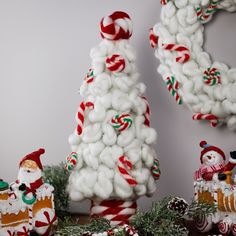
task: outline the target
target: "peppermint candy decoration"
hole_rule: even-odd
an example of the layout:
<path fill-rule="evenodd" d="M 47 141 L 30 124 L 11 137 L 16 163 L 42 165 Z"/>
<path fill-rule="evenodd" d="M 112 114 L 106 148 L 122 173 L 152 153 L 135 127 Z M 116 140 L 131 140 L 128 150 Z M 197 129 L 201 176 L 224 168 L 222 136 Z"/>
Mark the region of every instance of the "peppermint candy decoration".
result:
<path fill-rule="evenodd" d="M 215 115 L 211 114 L 207 114 L 197 113 L 198 114 L 194 114 L 192 118 L 194 119 L 192 120 L 204 120 L 209 121 L 212 127 L 216 127 L 218 124 L 218 119 Z"/>
<path fill-rule="evenodd" d="M 125 156 L 121 156 L 119 159 L 118 164 L 118 169 L 120 173 L 127 182 L 128 184 L 132 186 L 136 186 L 137 185 L 137 181 L 129 174 L 128 170 L 132 170 L 133 169 L 133 165 L 132 164 Z"/>
<path fill-rule="evenodd" d="M 131 37 L 132 33 L 132 22 L 128 14 L 124 12 L 118 11 L 116 12 L 115 12 L 109 16 L 105 17 L 101 20 L 100 27 L 100 31 L 102 38 L 104 38 L 110 40 L 115 40 L 128 39 Z"/>
<path fill-rule="evenodd" d="M 149 127 L 150 127 L 150 119 L 151 111 L 149 103 L 146 97 L 142 97 L 142 98 L 144 101 L 146 105 L 146 110 L 144 115 L 145 119 L 144 124 Z"/>
<path fill-rule="evenodd" d="M 113 128 L 119 132 L 125 131 L 125 130 L 129 129 L 132 125 L 133 121 L 131 115 L 129 114 L 120 114 L 122 115 L 117 114 L 116 116 L 112 118 L 111 123 L 112 124 Z"/>
<path fill-rule="evenodd" d="M 182 103 L 182 99 L 178 92 L 179 86 L 179 82 L 177 81 L 176 80 L 172 75 L 171 77 L 167 77 L 166 82 L 168 90 L 173 97 L 174 97 L 176 102 L 177 102 L 177 104 L 181 105 Z"/>
<path fill-rule="evenodd" d="M 163 6 L 161 12 L 161 21 L 156 24 L 151 32 L 152 36 L 158 38 L 158 44 L 151 43 L 155 49 L 155 56 L 159 59 L 160 63 L 158 70 L 165 82 L 167 82 L 166 78 L 172 76 L 179 82 L 181 82 L 181 86 L 178 90 L 178 95 L 175 90 L 168 83 L 168 89 L 178 102 L 184 102 L 191 111 L 197 114 L 201 114 L 205 115 L 212 114 L 218 119 L 218 123 L 225 124 L 232 130 L 236 130 L 236 102 L 235 98 L 236 90 L 236 74 L 234 68 L 230 68 L 219 60 L 213 61 L 210 54 L 205 51 L 204 38 L 205 40 L 204 30 L 210 20 L 214 18 L 214 13 L 219 9 L 223 9 L 231 12 L 236 11 L 236 2 L 228 0 L 224 1 L 214 0 L 208 0 L 206 1 L 187 1 L 183 2 L 169 1 L 163 1 Z M 212 122 L 214 128 L 217 122 Z M 177 97 L 181 95 L 181 99 Z"/>
<path fill-rule="evenodd" d="M 228 235 L 230 232 L 232 222 L 229 222 L 232 220 L 225 218 L 227 219 L 225 219 L 221 221 L 220 222 L 218 225 L 219 232 L 225 235 Z"/>
<path fill-rule="evenodd" d="M 86 73 L 86 77 L 83 79 L 85 80 L 87 84 L 89 84 L 93 82 L 95 78 L 94 77 L 94 73 L 93 69 L 90 68 L 87 74 Z"/>
<path fill-rule="evenodd" d="M 162 49 L 173 52 L 176 52 L 180 55 L 176 57 L 176 62 L 179 62 L 177 63 L 183 64 L 189 61 L 190 59 L 190 52 L 188 48 L 184 46 L 176 44 L 163 44 L 162 47 Z"/>
<path fill-rule="evenodd" d="M 78 156 L 76 152 L 72 152 L 67 158 L 66 161 L 65 168 L 67 171 L 71 171 L 77 164 L 78 158 Z"/>
<path fill-rule="evenodd" d="M 77 131 L 78 135 L 81 135 L 83 131 L 83 126 L 84 122 L 85 112 L 86 108 L 90 109 L 90 110 L 94 108 L 94 104 L 90 102 L 81 102 L 80 106 L 79 107 L 79 112 L 78 110 L 76 118 L 78 123 L 77 127 Z"/>
<path fill-rule="evenodd" d="M 19 236 L 29 236 L 30 234 L 30 232 L 27 226 L 22 226 L 21 228 L 17 230 L 16 235 Z"/>
<path fill-rule="evenodd" d="M 156 48 L 158 44 L 158 38 L 154 33 L 153 28 L 152 27 L 149 31 L 149 38 L 150 44 L 152 48 Z"/>
<path fill-rule="evenodd" d="M 208 86 L 213 86 L 219 84 L 221 84 L 221 78 L 220 71 L 215 68 L 208 68 L 204 73 L 203 79 L 205 84 L 210 85 Z"/>
<path fill-rule="evenodd" d="M 153 165 L 151 169 L 151 172 L 154 178 L 154 179 L 158 180 L 160 177 L 161 173 L 160 168 L 160 164 L 158 159 L 155 159 Z"/>
<path fill-rule="evenodd" d="M 115 54 L 111 55 L 113 56 L 107 58 L 106 61 L 106 68 L 110 71 L 116 73 L 122 72 L 125 68 L 126 62 L 125 64 L 125 60 L 121 55 Z"/>
<path fill-rule="evenodd" d="M 41 235 L 51 235 L 57 223 L 57 218 L 54 210 L 49 208 L 47 208 L 40 210 L 36 215 L 36 219 L 34 223 L 34 228 L 37 233 Z"/>
<path fill-rule="evenodd" d="M 204 23 L 208 22 L 216 11 L 217 9 L 217 5 L 219 1 L 220 0 L 213 0 L 209 3 L 211 4 L 205 9 L 201 6 L 197 6 L 196 8 L 196 12 L 199 22 L 200 20 L 203 24 Z"/>
<path fill-rule="evenodd" d="M 131 226 L 127 224 L 124 224 L 123 226 L 124 230 L 127 234 L 129 236 L 139 236 L 137 232 L 134 227 Z"/>

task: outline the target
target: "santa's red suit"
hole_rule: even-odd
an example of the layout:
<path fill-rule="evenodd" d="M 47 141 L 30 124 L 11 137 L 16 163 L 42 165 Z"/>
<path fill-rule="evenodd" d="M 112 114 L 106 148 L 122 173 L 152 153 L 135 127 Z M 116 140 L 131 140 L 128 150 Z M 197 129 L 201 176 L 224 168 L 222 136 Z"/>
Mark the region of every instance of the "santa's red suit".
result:
<path fill-rule="evenodd" d="M 202 141 L 200 144 L 200 147 L 204 148 L 203 149 L 201 152 L 200 161 L 201 159 L 201 167 L 195 173 L 195 180 L 203 179 L 207 181 L 209 181 L 213 180 L 214 176 L 218 176 L 214 174 L 217 174 L 222 173 L 228 171 L 232 171 L 236 164 L 236 152 L 232 152 L 230 153 L 231 157 L 230 156 L 229 161 L 226 165 L 225 160 L 226 160 L 225 153 L 219 148 L 215 146 L 209 145 L 206 141 Z M 205 165 L 203 159 L 203 157 L 207 156 L 207 153 L 213 152 L 212 151 L 216 152 L 221 158 L 218 163 L 213 164 L 209 166 Z"/>

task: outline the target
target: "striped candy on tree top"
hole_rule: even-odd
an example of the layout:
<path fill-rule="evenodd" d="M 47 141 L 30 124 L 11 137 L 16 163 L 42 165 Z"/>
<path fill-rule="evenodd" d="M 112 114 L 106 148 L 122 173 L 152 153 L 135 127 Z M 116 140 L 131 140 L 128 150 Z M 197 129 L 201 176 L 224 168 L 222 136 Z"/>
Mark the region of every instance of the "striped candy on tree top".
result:
<path fill-rule="evenodd" d="M 132 30 L 133 26 L 132 27 L 132 22 L 129 15 L 126 13 L 121 11 L 117 11 L 115 12 L 109 16 L 103 18 L 100 23 L 100 31 L 102 38 L 104 38 L 110 40 L 115 40 L 128 39 L 130 38 L 132 34 Z"/>

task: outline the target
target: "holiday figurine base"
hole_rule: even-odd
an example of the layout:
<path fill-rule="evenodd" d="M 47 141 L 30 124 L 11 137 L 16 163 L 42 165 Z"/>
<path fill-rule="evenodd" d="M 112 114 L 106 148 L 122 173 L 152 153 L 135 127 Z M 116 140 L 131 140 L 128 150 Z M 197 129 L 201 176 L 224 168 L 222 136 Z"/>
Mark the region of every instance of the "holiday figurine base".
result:
<path fill-rule="evenodd" d="M 196 223 L 196 227 L 202 232 L 208 232 L 215 225 L 217 226 L 220 233 L 224 235 L 228 235 L 232 232 L 232 235 L 236 235 L 236 182 L 232 178 L 232 171 L 235 166 L 236 161 L 236 152 L 230 152 L 231 157 L 226 165 L 225 160 L 225 155 L 223 151 L 217 147 L 207 144 L 204 140 L 200 144 L 200 146 L 205 149 L 201 152 L 201 162 L 202 164 L 200 168 L 195 174 L 195 180 L 194 184 L 195 194 L 195 200 L 199 202 L 199 203 L 203 202 L 211 205 L 215 205 L 217 209 L 217 212 L 206 217 L 200 218 Z"/>

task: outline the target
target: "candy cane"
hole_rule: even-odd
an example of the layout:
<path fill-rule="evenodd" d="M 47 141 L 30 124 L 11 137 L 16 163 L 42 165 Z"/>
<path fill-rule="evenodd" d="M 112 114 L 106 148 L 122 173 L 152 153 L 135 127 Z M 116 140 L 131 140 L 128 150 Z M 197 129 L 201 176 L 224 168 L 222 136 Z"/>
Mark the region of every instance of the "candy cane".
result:
<path fill-rule="evenodd" d="M 177 91 L 179 88 L 179 83 L 172 75 L 171 77 L 167 77 L 166 80 L 167 88 L 170 93 L 175 99 L 175 101 L 178 102 L 176 103 L 180 105 L 184 102 L 182 102 L 182 98 L 181 97 Z"/>
<path fill-rule="evenodd" d="M 151 116 L 150 106 L 148 101 L 146 97 L 142 96 L 144 97 L 142 97 L 146 105 L 146 110 L 144 115 L 145 119 L 144 124 L 149 127 L 150 127 L 150 114 Z"/>
<path fill-rule="evenodd" d="M 205 11 L 202 7 L 198 6 L 196 9 L 196 13 L 199 21 L 200 20 L 202 23 L 206 23 L 211 16 L 216 12 L 217 8 L 217 7 L 219 0 L 212 0 L 210 4 L 206 9 Z"/>
<path fill-rule="evenodd" d="M 111 123 L 114 129 L 115 129 L 120 132 L 124 131 L 131 127 L 133 120 L 132 122 L 132 118 L 130 114 L 120 114 L 122 115 L 117 114 L 116 116 L 112 118 Z"/>
<path fill-rule="evenodd" d="M 137 184 L 136 180 L 131 177 L 131 176 L 126 169 L 131 170 L 132 170 L 133 166 L 131 162 L 124 156 L 122 156 L 119 158 L 118 165 L 118 169 L 119 171 L 122 175 L 125 180 L 132 186 L 136 186 Z"/>
<path fill-rule="evenodd" d="M 137 232 L 134 227 L 131 226 L 127 224 L 124 224 L 123 227 L 124 231 L 129 235 L 127 236 L 139 236 Z"/>
<path fill-rule="evenodd" d="M 119 11 L 115 12 L 112 15 L 105 17 L 101 20 L 100 27 L 100 31 L 102 38 L 105 38 L 109 40 L 113 40 L 128 39 L 131 37 L 132 33 L 132 22 L 129 15 L 127 13 Z"/>
<path fill-rule="evenodd" d="M 158 44 L 158 36 L 156 36 L 153 30 L 153 29 L 152 27 L 149 31 L 149 38 L 150 44 L 152 48 L 156 48 Z"/>
<path fill-rule="evenodd" d="M 170 0 L 162 0 L 159 2 L 163 5 L 166 5 Z"/>
<path fill-rule="evenodd" d="M 87 76 L 83 79 L 85 80 L 87 84 L 92 83 L 94 80 L 94 73 L 93 69 L 90 68 L 87 74 L 85 75 Z"/>
<path fill-rule="evenodd" d="M 66 160 L 65 169 L 68 171 L 72 170 L 76 165 L 78 160 L 78 157 L 76 152 L 72 152 L 67 158 Z"/>
<path fill-rule="evenodd" d="M 113 54 L 112 56 L 107 58 L 106 61 L 106 67 L 109 71 L 117 73 L 122 72 L 125 68 L 125 64 L 126 66 L 125 60 L 122 56 L 117 54 Z"/>
<path fill-rule="evenodd" d="M 154 179 L 158 180 L 159 179 L 161 174 L 159 160 L 157 159 L 155 159 L 153 165 L 151 169 L 151 172 L 154 178 Z"/>
<path fill-rule="evenodd" d="M 78 124 L 77 127 L 77 131 L 78 135 L 81 135 L 82 134 L 84 121 L 85 111 L 86 108 L 92 109 L 94 108 L 94 104 L 91 102 L 81 102 L 79 107 L 79 111 L 77 113 L 77 120 Z"/>
<path fill-rule="evenodd" d="M 174 51 L 178 53 L 180 56 L 176 58 L 176 62 L 180 63 L 181 64 L 185 63 L 190 60 L 190 53 L 189 49 L 184 46 L 179 45 L 175 44 L 162 44 L 162 49 L 170 51 Z"/>
<path fill-rule="evenodd" d="M 211 114 L 207 114 L 197 113 L 198 114 L 194 114 L 192 118 L 194 119 L 192 120 L 205 120 L 210 121 L 212 127 L 216 127 L 218 124 L 218 117 L 214 116 L 216 115 Z"/>
<path fill-rule="evenodd" d="M 217 84 L 221 84 L 221 78 L 220 71 L 216 68 L 208 68 L 205 72 L 204 70 L 204 75 L 203 77 L 204 83 L 210 86 L 216 85 Z"/>

